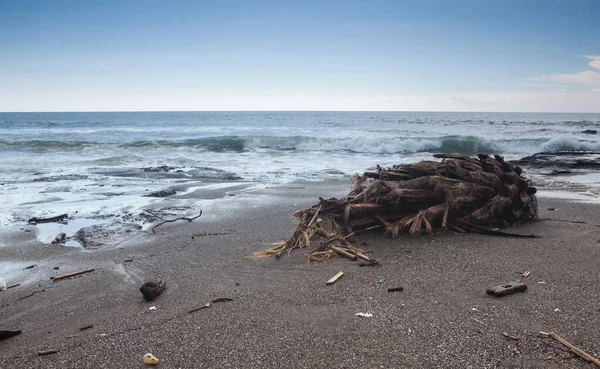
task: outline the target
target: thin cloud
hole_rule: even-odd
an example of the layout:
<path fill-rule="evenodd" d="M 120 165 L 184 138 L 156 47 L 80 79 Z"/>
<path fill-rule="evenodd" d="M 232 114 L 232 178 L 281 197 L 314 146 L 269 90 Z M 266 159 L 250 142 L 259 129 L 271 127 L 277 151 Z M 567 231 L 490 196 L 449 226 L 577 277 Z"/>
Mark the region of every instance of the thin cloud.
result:
<path fill-rule="evenodd" d="M 579 73 L 571 74 L 552 74 L 547 78 L 551 81 L 559 82 L 571 84 L 600 85 L 600 73 L 593 71 L 584 71 Z"/>
<path fill-rule="evenodd" d="M 600 87 L 600 73 L 593 70 L 586 70 L 578 73 L 557 73 L 544 76 L 526 78 L 530 81 L 540 82 L 548 88 L 552 87 L 552 84 L 561 83 L 563 86 L 568 85 L 574 85 L 587 86 Z M 591 68 L 600 70 L 600 56 L 592 55 L 582 55 L 582 57 L 592 60 L 588 64 Z"/>
<path fill-rule="evenodd" d="M 592 67 L 592 68 L 600 70 L 600 55 L 593 56 L 591 55 L 585 55 L 583 57 L 588 58 L 586 59 L 591 59 L 592 61 L 588 63 L 588 66 Z"/>

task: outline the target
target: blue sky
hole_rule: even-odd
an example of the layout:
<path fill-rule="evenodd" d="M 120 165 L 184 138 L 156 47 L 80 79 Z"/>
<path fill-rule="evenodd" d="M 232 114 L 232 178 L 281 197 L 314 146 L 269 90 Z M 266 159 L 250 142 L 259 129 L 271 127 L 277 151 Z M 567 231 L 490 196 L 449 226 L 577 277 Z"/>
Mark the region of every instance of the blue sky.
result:
<path fill-rule="evenodd" d="M 473 0 L 267 1 L 126 1 L 55 1 L 1 0 L 0 5 L 0 111 L 213 110 L 372 110 L 551 111 L 600 112 L 600 1 Z"/>

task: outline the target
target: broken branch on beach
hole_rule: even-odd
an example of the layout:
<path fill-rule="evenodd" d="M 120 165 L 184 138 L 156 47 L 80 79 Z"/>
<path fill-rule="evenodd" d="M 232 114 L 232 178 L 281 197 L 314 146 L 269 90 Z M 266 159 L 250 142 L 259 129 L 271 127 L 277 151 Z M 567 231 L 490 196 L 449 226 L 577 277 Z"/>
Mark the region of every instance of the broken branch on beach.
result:
<path fill-rule="evenodd" d="M 202 210 L 200 210 L 200 213 L 196 216 L 191 218 L 187 217 L 179 217 L 174 219 L 170 219 L 168 220 L 163 218 L 157 214 L 149 210 L 145 209 L 144 208 L 144 212 L 148 213 L 153 216 L 161 220 L 162 220 L 162 222 L 155 225 L 151 228 L 153 233 L 155 233 L 155 229 L 160 226 L 166 223 L 175 222 L 179 220 L 186 220 L 190 222 L 198 218 L 202 215 Z"/>
<path fill-rule="evenodd" d="M 581 358 L 596 365 L 596 366 L 600 367 L 600 360 L 597 359 L 581 349 L 573 345 L 559 336 L 553 332 L 542 332 L 541 330 L 540 335 L 546 337 L 550 337 L 554 339 L 567 348 L 572 352 Z"/>
<path fill-rule="evenodd" d="M 270 249 L 256 253 L 254 257 L 273 255 L 277 257 L 300 248 L 308 248 L 308 257 L 310 262 L 326 261 L 336 254 L 352 260 L 362 259 L 372 266 L 379 262 L 364 255 L 362 251 L 354 246 L 355 234 L 380 227 L 388 234 L 395 238 L 405 235 L 428 234 L 443 230 L 450 230 L 462 233 L 471 232 L 499 236 L 532 238 L 537 236 L 507 232 L 502 229 L 537 219 L 537 208 L 536 189 L 529 180 L 522 175 L 523 170 L 497 155 L 478 154 L 476 158 L 460 154 L 435 154 L 440 161 L 423 161 L 415 164 L 399 165 L 388 168 L 377 166 L 375 171 L 366 172 L 356 178 L 349 194 L 342 198 L 319 199 L 318 203 L 309 208 L 296 211 L 293 216 L 300 221 L 290 239 Z"/>
<path fill-rule="evenodd" d="M 54 281 L 55 281 L 68 278 L 79 275 L 94 271 L 96 269 L 94 268 L 90 268 L 88 269 L 82 270 L 57 276 L 51 277 L 50 279 Z"/>
<path fill-rule="evenodd" d="M 45 218 L 41 218 L 35 217 L 29 219 L 28 222 L 30 224 L 46 223 L 55 222 L 61 222 L 65 220 L 68 216 L 68 214 L 63 214 L 53 217 Z"/>

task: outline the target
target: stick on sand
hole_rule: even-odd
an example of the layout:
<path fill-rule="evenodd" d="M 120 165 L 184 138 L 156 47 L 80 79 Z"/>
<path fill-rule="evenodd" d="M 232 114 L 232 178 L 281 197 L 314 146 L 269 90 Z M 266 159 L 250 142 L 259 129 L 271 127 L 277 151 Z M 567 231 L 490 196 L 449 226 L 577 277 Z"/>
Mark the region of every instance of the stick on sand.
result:
<path fill-rule="evenodd" d="M 74 272 L 61 275 L 57 276 L 51 277 L 51 280 L 55 281 L 67 278 L 94 271 L 96 269 L 94 268 L 91 268 L 87 269 Z"/>
<path fill-rule="evenodd" d="M 543 336 L 548 336 L 553 338 L 578 356 L 587 361 L 591 362 L 600 368 L 600 361 L 584 351 L 568 342 L 553 332 L 545 333 L 547 332 L 539 332 Z"/>

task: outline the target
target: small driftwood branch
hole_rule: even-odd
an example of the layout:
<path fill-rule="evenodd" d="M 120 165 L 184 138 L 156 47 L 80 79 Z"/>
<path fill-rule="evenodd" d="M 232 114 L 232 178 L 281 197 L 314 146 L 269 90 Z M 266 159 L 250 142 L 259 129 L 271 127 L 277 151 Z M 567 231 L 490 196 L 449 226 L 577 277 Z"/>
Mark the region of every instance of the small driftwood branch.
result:
<path fill-rule="evenodd" d="M 344 272 L 342 271 L 341 271 L 336 274 L 336 275 L 329 279 L 326 283 L 328 285 L 330 285 L 334 283 L 342 276 L 343 276 Z"/>
<path fill-rule="evenodd" d="M 35 217 L 29 219 L 28 222 L 30 224 L 46 223 L 53 222 L 58 222 L 62 221 L 68 217 L 68 214 L 63 214 L 53 217 L 45 218 L 41 218 Z"/>
<path fill-rule="evenodd" d="M 151 228 L 153 233 L 155 233 L 155 229 L 160 226 L 166 223 L 175 222 L 179 220 L 186 220 L 190 222 L 198 218 L 202 215 L 202 210 L 200 210 L 200 213 L 196 216 L 191 218 L 187 217 L 180 217 L 173 219 L 165 219 L 153 212 L 145 209 L 144 212 L 146 212 L 159 219 L 163 221 L 162 222 L 156 225 L 155 225 Z"/>
<path fill-rule="evenodd" d="M 506 332 L 502 332 L 502 334 L 503 336 L 512 340 L 518 341 L 520 339 L 516 337 L 511 335 L 510 334 Z"/>
<path fill-rule="evenodd" d="M 55 281 L 75 276 L 86 273 L 91 272 L 95 270 L 95 268 L 88 268 L 90 269 L 86 269 L 74 272 L 61 275 L 57 276 L 51 277 L 51 280 Z"/>
<path fill-rule="evenodd" d="M 403 291 L 403 287 L 401 285 L 400 287 L 396 287 L 390 288 L 387 289 L 387 292 L 394 292 Z"/>
<path fill-rule="evenodd" d="M 46 350 L 38 351 L 38 355 L 41 356 L 53 354 L 58 353 L 58 350 L 52 349 L 48 350 Z"/>
<path fill-rule="evenodd" d="M 600 368 L 600 360 L 599 360 L 577 347 L 568 342 L 553 332 L 545 333 L 547 332 L 540 332 L 541 335 L 547 337 L 551 337 L 567 348 L 572 352 L 581 358 L 594 364 Z"/>
<path fill-rule="evenodd" d="M 335 252 L 340 255 L 345 257 L 353 261 L 357 259 L 357 255 L 352 254 L 340 248 L 333 246 L 329 247 Z"/>

